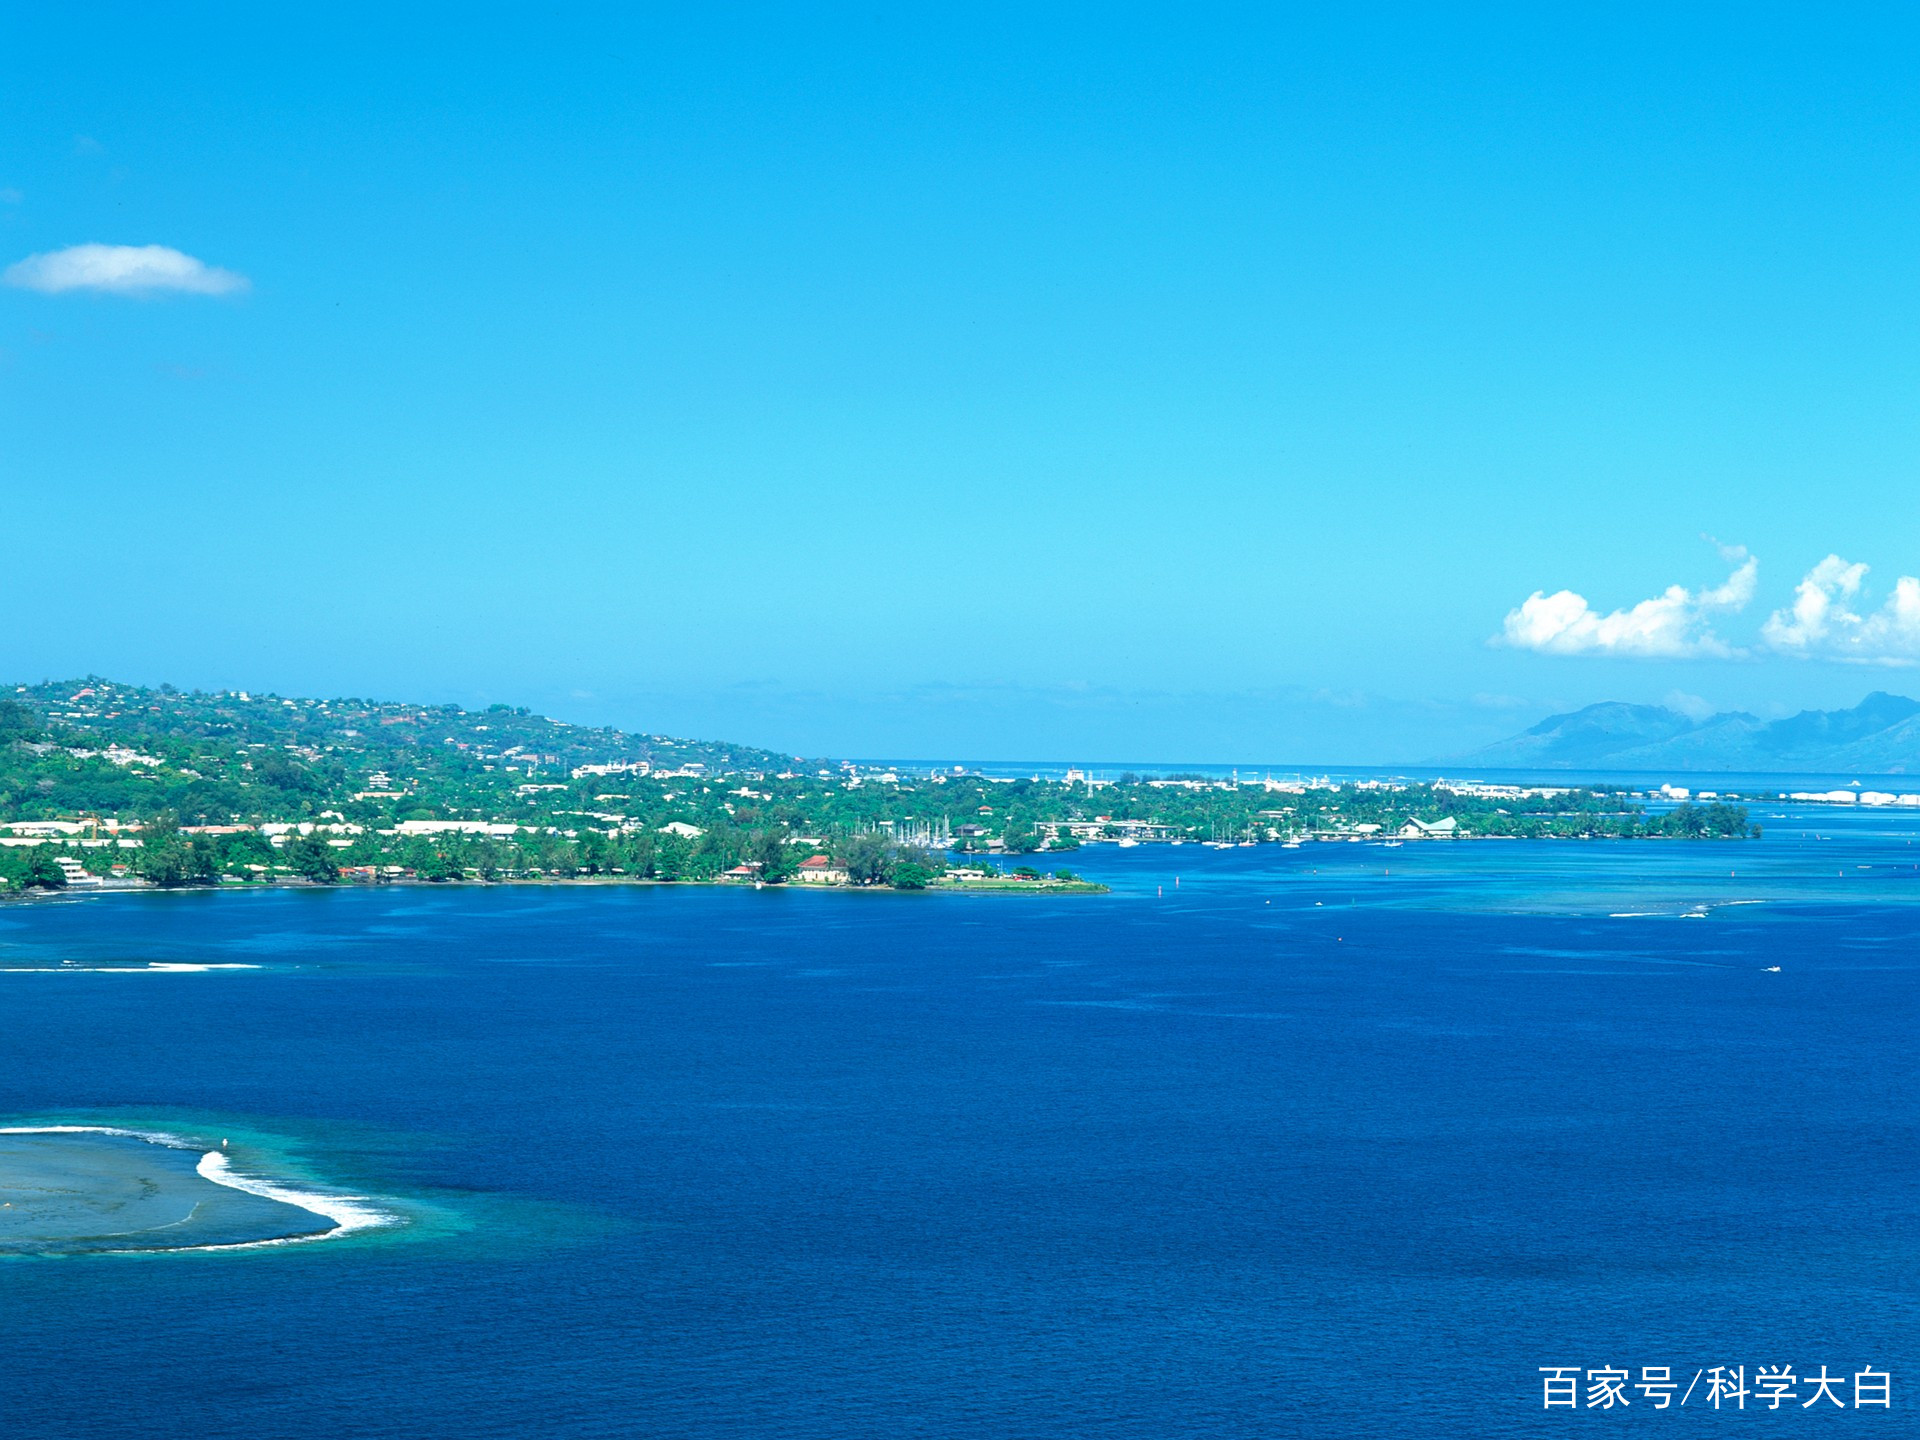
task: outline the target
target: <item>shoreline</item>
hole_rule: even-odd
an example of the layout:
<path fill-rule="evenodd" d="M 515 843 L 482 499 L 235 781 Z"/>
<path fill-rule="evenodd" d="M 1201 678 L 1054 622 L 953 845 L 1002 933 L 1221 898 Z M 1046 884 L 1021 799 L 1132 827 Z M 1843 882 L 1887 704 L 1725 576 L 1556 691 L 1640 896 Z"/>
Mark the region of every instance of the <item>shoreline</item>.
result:
<path fill-rule="evenodd" d="M 0 892 L 0 903 L 40 903 L 99 895 L 238 894 L 285 890 L 325 892 L 375 890 L 395 888 L 628 887 L 770 890 L 801 894 L 843 894 L 918 895 L 953 893 L 1092 895 L 1111 894 L 1111 886 L 1089 881 L 1012 880 L 937 882 L 915 890 L 888 886 L 829 885 L 794 882 L 751 884 L 729 880 L 662 880 L 649 877 L 605 876 L 488 879 L 423 880 L 417 877 L 396 877 L 377 881 L 347 880 L 330 883 L 287 877 L 261 881 L 163 886 L 148 882 L 124 881 Z"/>

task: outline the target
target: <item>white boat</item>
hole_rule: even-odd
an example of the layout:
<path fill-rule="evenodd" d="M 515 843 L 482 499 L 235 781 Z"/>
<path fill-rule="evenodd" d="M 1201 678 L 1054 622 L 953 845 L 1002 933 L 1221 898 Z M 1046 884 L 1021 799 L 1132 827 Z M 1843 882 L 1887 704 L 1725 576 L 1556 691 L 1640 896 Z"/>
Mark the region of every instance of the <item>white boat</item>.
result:
<path fill-rule="evenodd" d="M 1118 848 L 1129 848 L 1137 846 L 1139 842 L 1136 838 L 1121 838 L 1117 843 Z"/>

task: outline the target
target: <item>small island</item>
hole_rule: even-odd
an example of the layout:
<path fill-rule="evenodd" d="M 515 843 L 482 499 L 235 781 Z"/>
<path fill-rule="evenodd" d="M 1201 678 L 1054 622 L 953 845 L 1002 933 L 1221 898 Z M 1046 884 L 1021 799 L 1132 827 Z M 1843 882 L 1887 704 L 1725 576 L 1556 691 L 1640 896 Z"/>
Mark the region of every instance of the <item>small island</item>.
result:
<path fill-rule="evenodd" d="M 1100 893 L 1064 862 L 1083 845 L 1195 844 L 1228 847 L 1322 843 L 1454 843 L 1468 839 L 1731 840 L 1759 834 L 1735 796 L 1650 806 L 1624 791 L 1603 788 L 1135 774 L 1008 777 L 955 767 L 918 769 L 800 758 L 745 746 L 570 725 L 506 705 L 483 709 L 138 687 L 96 678 L 15 686 L 0 701 L 0 884 L 15 893 L 78 886 L 563 882 L 699 883 L 865 890 Z"/>

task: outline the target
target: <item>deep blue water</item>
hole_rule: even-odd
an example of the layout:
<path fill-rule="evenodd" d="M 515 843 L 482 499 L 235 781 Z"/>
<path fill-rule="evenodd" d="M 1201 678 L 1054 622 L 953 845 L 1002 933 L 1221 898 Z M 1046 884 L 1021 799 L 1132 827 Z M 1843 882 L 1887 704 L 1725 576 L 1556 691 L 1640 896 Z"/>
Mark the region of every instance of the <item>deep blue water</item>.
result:
<path fill-rule="evenodd" d="M 1493 844 L 1085 851 L 1072 863 L 1116 884 L 1112 897 L 891 896 L 675 889 L 460 889 L 109 897 L 0 908 L 0 965 L 185 960 L 258 963 L 262 969 L 158 975 L 0 973 L 0 1111 L 10 1117 L 187 1116 L 285 1138 L 319 1179 L 422 1204 L 441 1218 L 412 1235 L 234 1255 L 28 1259 L 0 1263 L 6 1357 L 0 1434 L 42 1437 L 676 1436 L 839 1437 L 1535 1436 L 1616 1429 L 1910 1432 L 1920 1225 L 1920 851 L 1908 816 L 1771 820 L 1767 839 L 1743 845 Z M 1774 1365 L 1893 1372 L 1892 1412 L 1684 1410 L 1542 1412 L 1538 1367 Z"/>

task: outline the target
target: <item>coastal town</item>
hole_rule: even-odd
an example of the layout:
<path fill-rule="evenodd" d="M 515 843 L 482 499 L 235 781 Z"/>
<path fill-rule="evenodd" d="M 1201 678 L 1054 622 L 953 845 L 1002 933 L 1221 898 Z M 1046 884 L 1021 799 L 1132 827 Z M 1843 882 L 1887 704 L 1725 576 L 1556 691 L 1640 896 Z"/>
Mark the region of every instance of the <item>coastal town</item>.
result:
<path fill-rule="evenodd" d="M 15 688 L 0 704 L 0 874 L 11 888 L 579 880 L 805 886 L 816 888 L 1095 890 L 1064 862 L 1084 846 L 1398 844 L 1484 839 L 1732 839 L 1754 833 L 1740 797 L 1668 787 L 1644 793 L 1578 787 L 1242 774 L 983 773 L 979 768 L 812 760 L 746 747 L 574 726 L 500 705 L 483 710 L 152 689 L 95 679 Z"/>

